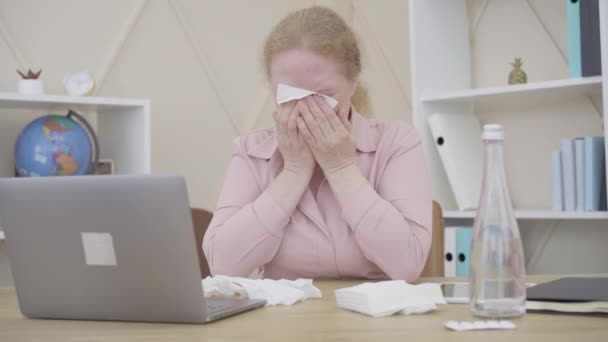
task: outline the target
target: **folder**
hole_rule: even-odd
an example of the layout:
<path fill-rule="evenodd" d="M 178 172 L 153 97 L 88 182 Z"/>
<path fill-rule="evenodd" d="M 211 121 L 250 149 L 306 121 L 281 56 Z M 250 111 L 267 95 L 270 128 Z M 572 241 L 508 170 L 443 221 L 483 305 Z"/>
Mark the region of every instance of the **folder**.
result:
<path fill-rule="evenodd" d="M 600 189 L 600 206 L 599 210 L 602 211 L 607 211 L 608 209 L 608 202 L 606 190 L 607 186 L 607 180 L 604 172 L 603 174 L 602 181 Z"/>
<path fill-rule="evenodd" d="M 469 274 L 469 270 L 471 250 L 472 227 L 459 227 L 456 231 L 456 276 L 463 277 L 467 277 Z"/>
<path fill-rule="evenodd" d="M 601 75 L 601 56 L 600 33 L 599 8 L 598 0 L 579 0 L 580 6 L 580 27 L 581 59 L 581 69 L 583 77 Z"/>
<path fill-rule="evenodd" d="M 574 141 L 569 139 L 562 139 L 561 142 L 562 171 L 563 183 L 562 185 L 564 198 L 564 209 L 567 211 L 574 211 L 576 208 L 576 183 L 575 154 Z"/>
<path fill-rule="evenodd" d="M 604 211 L 608 210 L 608 198 L 606 198 L 608 195 L 606 192 L 606 177 L 603 177 L 602 180 L 602 186 L 600 189 L 600 211 Z"/>
<path fill-rule="evenodd" d="M 603 136 L 584 137 L 584 174 L 585 187 L 584 208 L 585 211 L 597 211 L 606 208 L 601 204 L 605 203 L 606 191 L 606 187 L 605 180 L 606 176 L 605 165 L 605 140 Z"/>
<path fill-rule="evenodd" d="M 564 209 L 563 195 L 562 186 L 561 158 L 561 151 L 552 151 L 552 188 L 553 192 L 552 197 L 552 209 L 555 211 L 563 211 Z"/>
<path fill-rule="evenodd" d="M 447 277 L 452 277 L 456 276 L 456 235 L 457 227 L 445 227 L 444 242 L 444 275 Z"/>
<path fill-rule="evenodd" d="M 563 278 L 527 288 L 527 309 L 531 311 L 556 312 L 579 314 L 608 313 L 608 278 Z"/>
<path fill-rule="evenodd" d="M 580 212 L 584 211 L 584 197 L 585 199 L 584 190 L 585 190 L 584 183 L 584 138 L 577 138 L 574 140 L 575 148 L 575 165 L 576 187 L 576 211 Z"/>
<path fill-rule="evenodd" d="M 581 64 L 580 21 L 580 2 L 577 0 L 566 0 L 567 14 L 567 28 L 568 50 L 568 64 L 570 77 L 575 78 L 582 76 Z"/>
<path fill-rule="evenodd" d="M 428 121 L 429 127 L 434 139 L 447 176 L 458 206 L 459 210 L 477 209 L 480 198 L 483 167 L 482 161 L 483 151 L 481 137 L 481 127 L 478 118 L 473 114 L 446 114 L 436 113 L 429 116 Z"/>

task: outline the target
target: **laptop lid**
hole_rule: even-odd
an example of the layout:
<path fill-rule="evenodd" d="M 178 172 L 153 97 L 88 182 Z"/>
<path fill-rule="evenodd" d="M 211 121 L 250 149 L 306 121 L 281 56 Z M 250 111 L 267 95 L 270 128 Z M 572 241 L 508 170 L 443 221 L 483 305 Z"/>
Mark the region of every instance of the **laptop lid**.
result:
<path fill-rule="evenodd" d="M 185 181 L 181 176 L 140 175 L 136 176 L 86 176 L 0 179 L 0 226 L 5 231 L 9 259 L 21 310 L 24 315 L 33 318 L 50 318 L 173 322 L 204 322 L 206 315 L 193 229 Z"/>

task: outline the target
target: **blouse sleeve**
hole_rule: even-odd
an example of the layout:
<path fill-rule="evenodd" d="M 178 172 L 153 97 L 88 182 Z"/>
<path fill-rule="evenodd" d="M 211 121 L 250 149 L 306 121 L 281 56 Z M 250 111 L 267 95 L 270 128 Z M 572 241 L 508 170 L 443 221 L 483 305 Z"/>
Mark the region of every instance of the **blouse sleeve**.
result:
<path fill-rule="evenodd" d="M 430 248 L 432 229 L 432 198 L 429 179 L 421 141 L 415 130 L 411 129 L 405 132 L 402 126 L 398 133 L 390 156 L 376 189 L 366 182 L 343 206 L 343 216 L 353 231 L 356 239 L 366 258 L 378 266 L 392 279 L 402 279 L 412 283 L 418 278 L 424 266 Z"/>
<path fill-rule="evenodd" d="M 212 275 L 222 275 L 246 277 L 254 270 L 270 262 L 279 248 L 284 228 L 288 223 L 290 218 L 265 189 L 261 189 L 252 168 L 248 163 L 247 156 L 243 153 L 237 137 L 236 148 L 229 165 L 220 197 L 212 220 L 204 237 L 202 247 L 210 268 Z"/>

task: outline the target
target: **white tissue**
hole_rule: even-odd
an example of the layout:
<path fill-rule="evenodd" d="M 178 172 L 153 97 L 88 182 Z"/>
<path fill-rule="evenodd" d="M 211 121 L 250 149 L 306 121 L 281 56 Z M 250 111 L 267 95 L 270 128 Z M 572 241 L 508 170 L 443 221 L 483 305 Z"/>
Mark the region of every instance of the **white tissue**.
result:
<path fill-rule="evenodd" d="M 315 94 L 319 95 L 324 98 L 331 107 L 335 108 L 338 102 L 332 97 L 308 90 L 294 87 L 280 83 L 277 87 L 277 96 L 276 101 L 277 105 L 291 101 L 301 99 L 307 96 Z"/>
<path fill-rule="evenodd" d="M 409 284 L 404 281 L 385 281 L 376 283 L 366 283 L 352 287 L 335 290 L 336 299 L 338 307 L 366 314 L 375 317 L 383 317 L 392 315 L 396 313 L 405 314 L 409 314 L 422 313 L 430 311 L 437 310 L 436 304 L 446 304 L 439 284 L 427 283 L 428 284 L 413 285 Z"/>
<path fill-rule="evenodd" d="M 451 330 L 458 331 L 483 330 L 511 330 L 516 328 L 516 325 L 512 321 L 500 320 L 502 321 L 490 320 L 488 321 L 479 321 L 469 322 L 465 321 L 461 322 L 455 321 L 449 321 L 444 323 L 445 327 Z"/>
<path fill-rule="evenodd" d="M 293 281 L 288 280 L 252 279 L 236 277 L 219 276 L 207 277 L 202 280 L 205 297 L 227 297 L 238 298 L 261 299 L 266 300 L 266 306 L 283 305 L 292 305 L 299 301 L 305 300 L 311 298 L 321 298 L 322 295 L 320 290 L 314 286 L 311 279 L 300 279 Z"/>

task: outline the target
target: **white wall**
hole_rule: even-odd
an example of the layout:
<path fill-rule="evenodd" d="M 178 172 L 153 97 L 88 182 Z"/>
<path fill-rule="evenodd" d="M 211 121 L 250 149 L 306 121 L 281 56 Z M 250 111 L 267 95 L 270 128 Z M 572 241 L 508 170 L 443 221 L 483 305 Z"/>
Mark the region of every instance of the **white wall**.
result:
<path fill-rule="evenodd" d="M 213 209 L 222 184 L 223 174 L 231 153 L 233 137 L 257 127 L 265 127 L 271 124 L 272 99 L 262 73 L 261 50 L 264 38 L 274 24 L 290 10 L 312 4 L 325 4 L 339 11 L 353 26 L 361 38 L 365 58 L 363 78 L 371 93 L 375 117 L 411 119 L 407 0 L 336 0 L 314 1 L 282 0 L 151 0 L 147 1 L 131 0 L 0 0 L 0 91 L 15 91 L 17 79 L 16 68 L 44 68 L 43 75 L 48 93 L 62 93 L 61 78 L 69 70 L 86 69 L 95 74 L 98 83 L 97 96 L 146 97 L 152 100 L 152 167 L 155 172 L 181 172 L 187 177 L 192 206 Z M 565 11 L 563 0 L 522 0 L 500 1 L 476 0 L 470 2 L 474 80 L 477 87 L 505 84 L 509 69 L 508 63 L 516 56 L 522 57 L 530 82 L 567 77 Z M 482 108 L 481 120 L 503 122 L 508 128 L 507 162 L 509 179 L 515 179 L 512 196 L 516 204 L 532 208 L 550 204 L 549 154 L 528 154 L 523 146 L 540 143 L 542 150 L 551 151 L 562 136 L 600 133 L 601 122 L 591 101 L 582 97 L 579 101 L 542 109 L 522 107 L 517 113 L 501 113 L 495 108 Z M 532 271 L 591 271 L 602 267 L 581 260 L 595 260 L 604 248 L 601 241 L 608 241 L 608 230 L 581 227 L 582 234 L 561 223 L 548 241 L 545 251 L 532 266 Z M 13 115 L 10 124 L 0 120 L 0 172 L 3 176 L 12 168 L 12 142 L 18 131 L 32 116 Z M 530 256 L 545 235 L 545 228 L 527 229 L 526 251 Z M 560 255 L 564 246 L 582 246 L 579 259 L 572 261 Z M 595 234 L 596 239 L 589 239 L 586 234 Z"/>
<path fill-rule="evenodd" d="M 222 182 L 223 174 L 231 154 L 233 138 L 254 128 L 271 126 L 272 100 L 262 72 L 261 53 L 263 42 L 271 27 L 290 10 L 318 3 L 333 7 L 357 27 L 367 54 L 364 77 L 371 91 L 378 117 L 409 118 L 409 60 L 407 44 L 407 2 L 386 0 L 378 7 L 375 2 L 270 0 L 255 1 L 237 0 L 215 1 L 182 0 L 170 1 L 153 0 L 149 1 L 86 1 L 64 0 L 45 2 L 30 0 L 0 0 L 0 22 L 13 46 L 10 50 L 6 39 L 0 39 L 0 91 L 14 91 L 18 79 L 15 70 L 22 62 L 26 67 L 44 68 L 43 75 L 48 93 L 64 93 L 60 81 L 65 73 L 73 69 L 85 68 L 96 74 L 99 84 L 96 95 L 111 96 L 145 97 L 152 99 L 152 169 L 157 172 L 181 172 L 187 177 L 192 205 L 213 210 Z M 20 124 L 25 124 L 30 117 L 8 127 L 0 127 L 4 154 L 0 154 L 1 169 L 6 173 L 12 169 L 11 146 Z"/>

